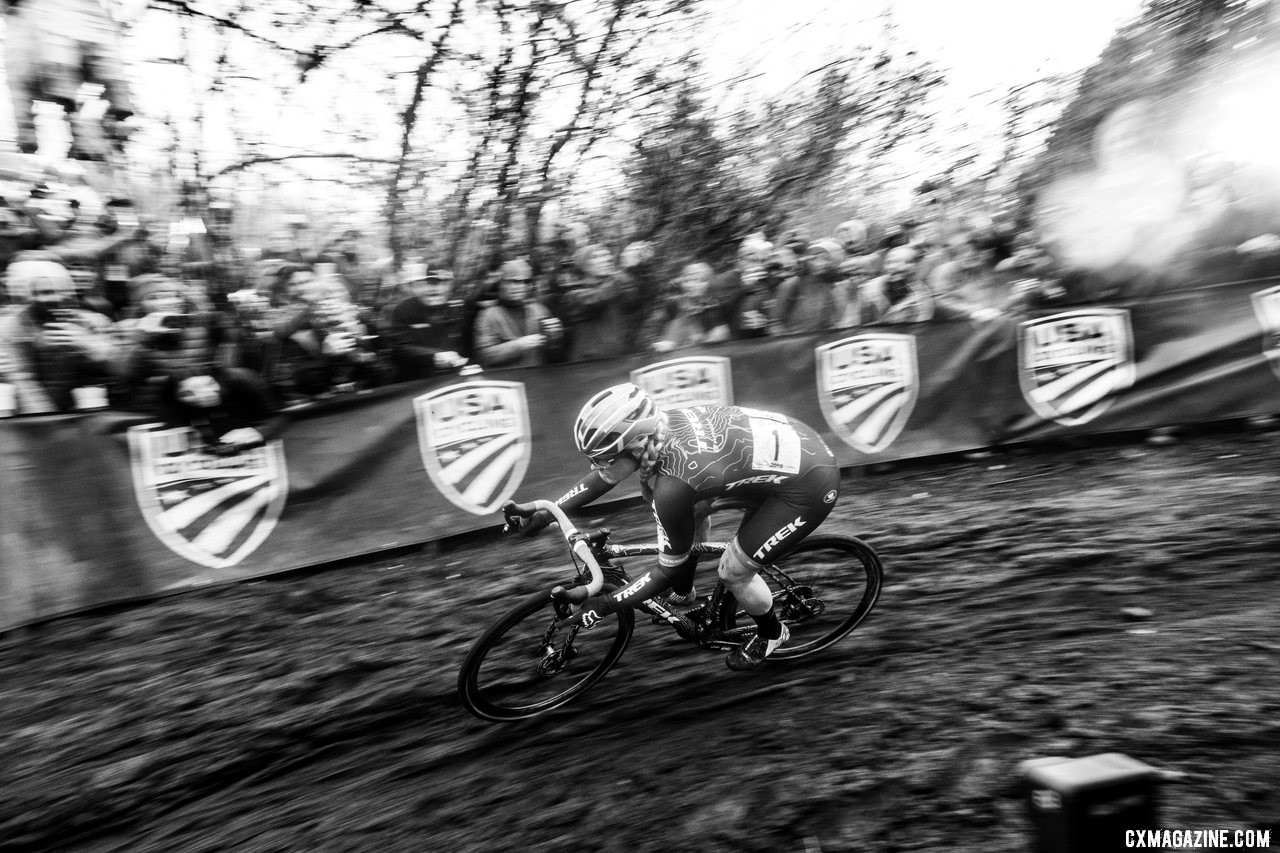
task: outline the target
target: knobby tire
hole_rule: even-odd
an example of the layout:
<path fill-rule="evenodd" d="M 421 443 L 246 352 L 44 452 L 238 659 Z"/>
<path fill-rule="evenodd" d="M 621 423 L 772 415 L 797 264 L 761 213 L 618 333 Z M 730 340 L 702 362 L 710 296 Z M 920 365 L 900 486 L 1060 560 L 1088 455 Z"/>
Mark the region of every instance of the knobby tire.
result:
<path fill-rule="evenodd" d="M 821 616 L 804 616 L 801 603 L 791 602 L 775 580 L 765 575 L 774 594 L 775 612 L 791 627 L 791 640 L 775 651 L 770 660 L 798 659 L 823 650 L 851 633 L 874 608 L 883 586 L 883 564 L 874 549 L 860 539 L 836 534 L 808 536 L 791 552 L 773 564 L 801 586 L 810 586 L 826 608 Z M 754 631 L 754 624 L 746 613 L 738 609 L 730 594 L 726 593 L 722 630 L 747 627 Z"/>
<path fill-rule="evenodd" d="M 551 675 L 539 675 L 538 665 L 543 653 L 539 640 L 555 619 L 554 603 L 548 592 L 540 592 L 528 597 L 505 613 L 475 641 L 464 660 L 459 674 L 458 691 L 461 702 L 475 716 L 491 721 L 504 722 L 530 718 L 562 706 L 584 693 L 600 680 L 616 663 L 628 645 L 634 630 L 634 611 L 626 610 L 613 614 L 592 630 L 579 632 L 572 645 L 579 654 L 560 671 Z M 557 646 L 564 641 L 568 631 L 558 630 L 552 640 Z"/>

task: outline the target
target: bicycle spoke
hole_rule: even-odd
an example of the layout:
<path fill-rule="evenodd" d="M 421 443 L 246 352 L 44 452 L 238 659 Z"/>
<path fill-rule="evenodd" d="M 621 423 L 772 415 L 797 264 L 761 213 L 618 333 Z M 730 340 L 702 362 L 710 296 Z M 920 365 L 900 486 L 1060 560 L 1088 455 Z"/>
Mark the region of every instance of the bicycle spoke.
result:
<path fill-rule="evenodd" d="M 773 593 L 775 611 L 792 632 L 788 643 L 774 654 L 777 659 L 800 657 L 823 649 L 852 631 L 875 605 L 882 583 L 882 570 L 878 558 L 868 546 L 852 537 L 816 536 L 802 542 L 798 549 L 761 573 Z M 726 621 L 726 636 L 729 630 L 755 632 L 750 615 L 738 608 Z"/>
<path fill-rule="evenodd" d="M 532 597 L 510 613 L 477 641 L 463 666 L 458 685 L 464 704 L 474 713 L 487 719 L 504 720 L 524 718 L 557 707 L 587 689 L 611 667 L 627 644 L 633 622 L 630 613 L 610 615 L 592 630 L 554 628 L 559 615 L 548 595 Z"/>

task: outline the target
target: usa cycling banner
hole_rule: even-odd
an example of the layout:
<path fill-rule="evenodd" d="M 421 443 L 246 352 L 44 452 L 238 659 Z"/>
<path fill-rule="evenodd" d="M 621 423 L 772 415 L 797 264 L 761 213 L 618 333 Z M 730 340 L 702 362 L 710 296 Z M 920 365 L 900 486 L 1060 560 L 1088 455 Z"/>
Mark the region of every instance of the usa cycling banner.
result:
<path fill-rule="evenodd" d="M 0 419 L 0 631 L 78 609 L 359 557 L 498 525 L 502 500 L 558 496 L 587 470 L 571 441 L 577 409 L 599 388 L 630 379 L 649 389 L 668 407 L 730 402 L 756 410 L 793 415 L 819 430 L 845 466 L 965 450 L 998 443 L 1280 412 L 1280 280 L 1214 286 L 1125 304 L 1082 305 L 990 320 L 874 327 L 726 343 L 652 355 L 425 380 L 297 407 L 278 441 L 228 458 L 209 454 L 191 434 L 130 414 L 108 412 Z M 627 483 L 611 497 L 636 494 Z"/>

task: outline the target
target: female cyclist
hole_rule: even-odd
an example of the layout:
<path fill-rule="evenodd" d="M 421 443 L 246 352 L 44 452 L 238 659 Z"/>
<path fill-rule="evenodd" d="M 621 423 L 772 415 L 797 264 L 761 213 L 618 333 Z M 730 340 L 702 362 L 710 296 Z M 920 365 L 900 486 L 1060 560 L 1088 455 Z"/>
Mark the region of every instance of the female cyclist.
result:
<path fill-rule="evenodd" d="M 705 405 L 663 412 L 647 392 L 626 382 L 596 393 L 583 408 L 573 428 L 576 446 L 590 459 L 593 470 L 556 502 L 568 512 L 588 505 L 638 470 L 644 496 L 652 506 L 662 551 L 658 566 L 621 591 L 584 600 L 575 618 L 588 629 L 609 612 L 634 605 L 670 589 L 669 605 L 692 604 L 697 556 L 690 552 L 701 527 L 695 505 L 724 494 L 754 498 L 759 507 L 748 513 L 720 560 L 718 575 L 759 627 L 755 637 L 726 657 L 726 665 L 735 670 L 756 668 L 788 639 L 789 631 L 774 613 L 772 593 L 759 570 L 791 550 L 826 518 L 838 498 L 839 470 L 835 457 L 814 429 L 786 415 L 741 407 Z M 520 531 L 531 534 L 551 523 L 550 514 L 527 505 L 507 504 L 506 514 L 522 519 Z"/>

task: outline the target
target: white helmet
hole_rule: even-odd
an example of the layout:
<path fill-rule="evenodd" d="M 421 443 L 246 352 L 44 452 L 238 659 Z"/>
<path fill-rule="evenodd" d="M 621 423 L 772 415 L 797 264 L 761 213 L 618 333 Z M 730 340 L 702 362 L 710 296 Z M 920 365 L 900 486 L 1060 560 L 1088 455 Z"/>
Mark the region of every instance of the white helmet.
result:
<path fill-rule="evenodd" d="M 622 383 L 608 388 L 594 395 L 581 410 L 575 423 L 574 436 L 577 448 L 593 461 L 604 461 L 610 459 L 651 436 L 661 428 L 662 416 L 657 404 L 649 394 L 632 383 Z"/>

